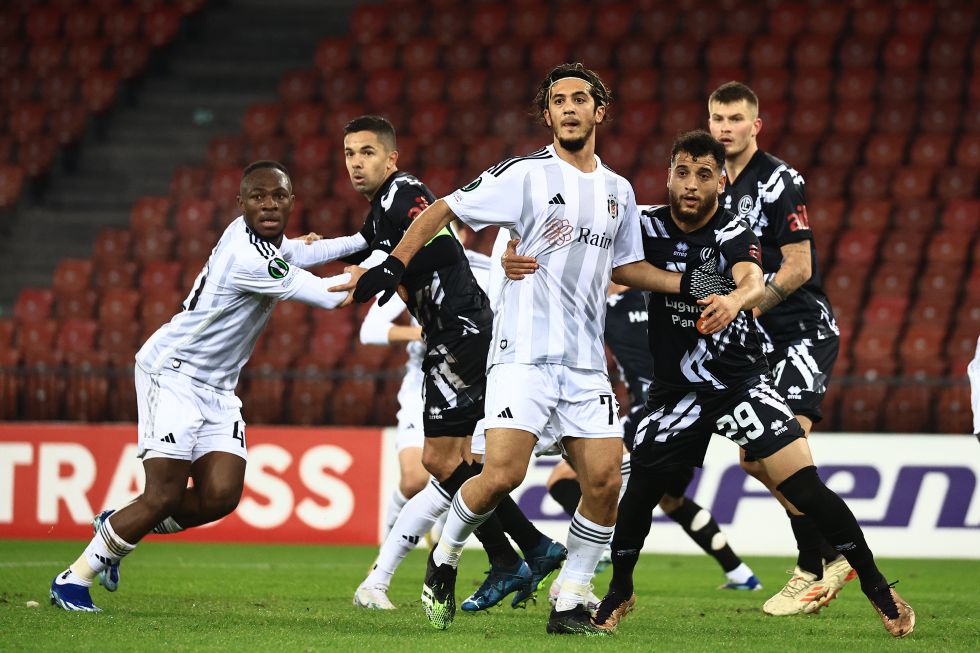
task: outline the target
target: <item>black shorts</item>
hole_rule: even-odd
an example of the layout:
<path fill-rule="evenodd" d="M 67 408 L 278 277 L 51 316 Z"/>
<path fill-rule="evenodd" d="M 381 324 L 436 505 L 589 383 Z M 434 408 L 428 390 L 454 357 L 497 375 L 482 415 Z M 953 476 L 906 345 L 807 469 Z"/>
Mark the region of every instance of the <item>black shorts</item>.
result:
<path fill-rule="evenodd" d="M 425 437 L 455 436 L 464 437 L 473 434 L 476 424 L 483 417 L 486 386 L 486 370 L 490 339 L 490 333 L 471 335 L 465 338 L 433 345 L 427 349 L 423 367 L 424 372 L 423 397 L 424 403 L 423 428 Z"/>
<path fill-rule="evenodd" d="M 807 417 L 814 423 L 821 421 L 822 413 L 820 406 L 839 352 L 839 338 L 835 336 L 821 340 L 804 339 L 784 345 L 776 345 L 773 351 L 766 355 L 774 380 L 774 386 L 785 399 L 794 414 Z"/>
<path fill-rule="evenodd" d="M 652 387 L 643 418 L 639 421 L 631 451 L 631 464 L 634 468 L 653 469 L 666 471 L 684 467 L 702 466 L 711 435 L 719 434 L 733 441 L 745 450 L 747 459 L 766 458 L 805 434 L 783 399 L 773 388 L 768 378 L 764 375 L 736 389 L 691 391 Z"/>

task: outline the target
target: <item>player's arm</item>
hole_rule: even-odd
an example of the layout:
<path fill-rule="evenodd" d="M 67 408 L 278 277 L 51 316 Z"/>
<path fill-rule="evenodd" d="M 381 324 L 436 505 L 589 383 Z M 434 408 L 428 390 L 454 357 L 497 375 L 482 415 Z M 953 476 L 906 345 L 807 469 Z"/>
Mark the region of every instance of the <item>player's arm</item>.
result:
<path fill-rule="evenodd" d="M 253 254 L 242 257 L 234 262 L 226 283 L 239 292 L 264 295 L 281 300 L 296 300 L 314 306 L 327 309 L 337 308 L 349 303 L 349 292 L 333 292 L 328 289 L 332 287 L 348 281 L 349 275 L 343 274 L 331 277 L 321 278 L 295 265 L 291 265 L 280 256 L 264 257 Z"/>
<path fill-rule="evenodd" d="M 421 327 L 415 326 L 406 326 L 394 324 L 395 319 L 406 310 L 405 304 L 397 298 L 393 297 L 391 301 L 382 306 L 376 303 L 371 306 L 362 323 L 359 335 L 360 341 L 364 344 L 384 345 L 391 343 L 417 341 L 422 339 Z"/>
<path fill-rule="evenodd" d="M 727 295 L 712 294 L 705 298 L 698 300 L 698 304 L 704 306 L 699 323 L 699 330 L 706 335 L 721 331 L 733 321 L 740 311 L 753 309 L 762 299 L 764 292 L 763 277 L 761 267 L 755 262 L 742 261 L 734 264 L 732 274 L 736 288 Z"/>
<path fill-rule="evenodd" d="M 772 279 L 766 284 L 764 298 L 754 310 L 754 315 L 757 317 L 783 301 L 810 279 L 812 275 L 811 258 L 811 240 L 784 244 L 780 249 L 783 258 L 781 266 Z"/>
<path fill-rule="evenodd" d="M 361 233 L 334 238 L 322 238 L 319 234 L 311 233 L 297 239 L 284 239 L 280 247 L 284 259 L 290 263 L 305 269 L 343 258 L 360 251 L 368 247 L 368 243 Z"/>
<path fill-rule="evenodd" d="M 649 291 L 667 294 L 677 294 L 681 292 L 681 285 L 682 275 L 658 268 L 645 261 L 638 261 L 613 268 L 611 278 L 613 282 L 641 290 Z"/>

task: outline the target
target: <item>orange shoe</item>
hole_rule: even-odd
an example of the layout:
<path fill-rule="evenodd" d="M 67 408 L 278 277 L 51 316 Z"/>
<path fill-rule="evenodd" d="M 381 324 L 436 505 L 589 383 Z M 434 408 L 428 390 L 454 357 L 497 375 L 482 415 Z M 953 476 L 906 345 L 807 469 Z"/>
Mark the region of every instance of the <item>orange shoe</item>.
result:
<path fill-rule="evenodd" d="M 894 589 L 892 584 L 875 588 L 872 595 L 868 597 L 876 611 L 879 615 L 886 630 L 895 638 L 903 638 L 912 633 L 915 626 L 915 613 L 911 607 Z M 890 613 L 896 615 L 891 618 Z"/>

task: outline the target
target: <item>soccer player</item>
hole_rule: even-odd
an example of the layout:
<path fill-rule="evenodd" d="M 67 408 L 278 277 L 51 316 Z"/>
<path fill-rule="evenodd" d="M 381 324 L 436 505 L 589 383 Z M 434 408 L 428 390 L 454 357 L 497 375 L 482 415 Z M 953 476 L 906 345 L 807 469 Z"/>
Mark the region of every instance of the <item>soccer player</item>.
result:
<path fill-rule="evenodd" d="M 971 401 L 973 416 L 973 427 L 974 433 L 980 442 L 980 337 L 978 337 L 977 347 L 974 359 L 968 365 L 968 373 L 971 389 Z"/>
<path fill-rule="evenodd" d="M 710 260 L 721 273 L 731 273 L 735 287 L 726 294 L 714 292 L 695 302 L 654 292 L 649 299 L 649 346 L 654 358 L 654 374 L 643 419 L 639 422 L 632 450 L 632 472 L 621 504 L 612 545 L 613 577 L 594 620 L 613 626 L 634 607 L 633 572 L 650 525 L 652 509 L 663 495 L 670 470 L 702 464 L 711 435 L 716 432 L 738 444 L 762 466 L 784 496 L 814 520 L 822 535 L 842 553 L 857 572 L 860 584 L 890 634 L 901 638 L 913 631 L 916 615 L 880 572 L 855 518 L 842 499 L 819 480 L 802 427 L 772 384 L 751 310 L 764 296 L 759 240 L 746 223 L 719 206 L 718 197 L 724 188 L 725 147 L 702 129 L 679 136 L 672 149 L 668 185 L 669 206 L 649 209 L 642 213 L 645 257 L 651 263 L 673 270 Z"/>
<path fill-rule="evenodd" d="M 466 482 L 456 496 L 439 544 L 429 556 L 422 600 L 429 621 L 437 628 L 447 628 L 455 617 L 455 571 L 466 539 L 523 480 L 534 445 L 547 428 L 562 435 L 561 445 L 581 477 L 583 497 L 570 526 L 564 584 L 547 626 L 549 633 L 608 634 L 609 630 L 595 625 L 584 605 L 597 562 L 611 537 L 621 479 L 622 431 L 606 370 L 602 338 L 606 289 L 611 277 L 629 285 L 666 292 L 681 292 L 681 275 L 658 270 L 643 261 L 635 197 L 629 182 L 603 165 L 595 154 L 595 129 L 604 121 L 611 96 L 598 76 L 580 64 L 563 64 L 550 71 L 540 85 L 531 110 L 551 132 L 552 144 L 529 155 L 505 160 L 487 170 L 471 183 L 436 202 L 418 216 L 387 260 L 358 279 L 354 300 L 365 301 L 382 291 L 389 298 L 422 246 L 456 217 L 475 229 L 493 225 L 509 229 L 513 238 L 521 238 L 521 254 L 537 257 L 539 269 L 524 282 L 505 281 L 495 316 L 486 399 L 486 455 L 482 473 Z"/>
<path fill-rule="evenodd" d="M 183 310 L 151 336 L 136 355 L 135 375 L 138 403 L 138 445 L 146 476 L 144 493 L 127 506 L 95 517 L 96 535 L 75 562 L 51 582 L 51 602 L 65 610 L 98 612 L 88 591 L 96 574 L 111 592 L 118 586 L 118 564 L 149 532 L 170 533 L 212 522 L 235 510 L 243 489 L 247 456 L 245 430 L 240 401 L 234 392 L 241 372 L 277 301 L 289 298 L 326 309 L 338 307 L 348 299 L 347 293 L 328 291 L 350 275 L 322 279 L 303 269 L 351 254 L 365 245 L 358 235 L 306 244 L 282 238 L 295 200 L 287 170 L 275 161 L 257 161 L 244 168 L 238 201 L 243 214 L 226 228 L 183 304 Z"/>
<path fill-rule="evenodd" d="M 624 378 L 629 395 L 631 408 L 624 422 L 624 443 L 628 451 L 631 447 L 637 424 L 642 412 L 647 390 L 652 380 L 653 362 L 647 342 L 647 328 L 648 316 L 646 302 L 641 291 L 610 283 L 605 328 L 605 341 L 612 352 Z M 685 495 L 693 476 L 693 468 L 677 469 L 659 504 L 664 513 L 681 526 L 694 542 L 719 563 L 727 579 L 718 589 L 745 590 L 762 590 L 762 585 L 749 566 L 733 551 L 710 512 Z M 558 501 L 569 515 L 573 515 L 582 494 L 574 470 L 563 460 L 556 466 L 548 480 L 549 494 Z M 624 479 L 628 477 L 629 457 L 624 460 Z"/>
<path fill-rule="evenodd" d="M 406 555 L 447 509 L 462 483 L 480 470 L 469 449 L 476 422 L 483 417 L 487 354 L 490 342 L 492 314 L 488 299 L 475 278 L 459 240 L 447 222 L 429 237 L 417 257 L 394 285 L 421 327 L 426 349 L 423 360 L 424 396 L 422 464 L 434 479 L 404 505 L 384 541 L 373 569 L 355 591 L 354 605 L 374 609 L 394 609 L 386 594 L 393 574 Z M 361 116 L 349 122 L 344 131 L 344 158 L 353 187 L 371 203 L 361 234 L 369 247 L 352 261 L 362 266 L 349 268 L 357 276 L 366 268 L 385 269 L 377 264 L 384 262 L 414 219 L 436 198 L 418 178 L 397 169 L 398 154 L 394 127 L 382 116 Z M 507 541 L 500 517 L 493 517 L 478 533 L 498 574 L 487 579 L 509 593 L 527 584 L 540 571 L 545 575 L 559 566 L 566 553 L 563 547 L 539 533 L 510 499 L 504 509 L 508 529 L 527 559 L 522 561 Z"/>
<path fill-rule="evenodd" d="M 748 86 L 738 82 L 726 82 L 712 93 L 708 103 L 710 132 L 726 146 L 724 207 L 749 224 L 761 242 L 765 292 L 762 301 L 754 308 L 775 388 L 784 397 L 807 436 L 822 416 L 820 406 L 839 350 L 839 333 L 829 301 L 822 289 L 811 228 L 808 223 L 803 178 L 792 166 L 758 148 L 757 136 L 762 127 L 757 96 Z M 855 574 L 848 561 L 822 538 L 813 519 L 804 515 L 781 495 L 761 464 L 741 450 L 741 464 L 748 473 L 762 482 L 785 507 L 799 549 L 797 564 L 787 585 L 762 606 L 767 614 L 778 616 L 815 612 L 832 600 Z"/>

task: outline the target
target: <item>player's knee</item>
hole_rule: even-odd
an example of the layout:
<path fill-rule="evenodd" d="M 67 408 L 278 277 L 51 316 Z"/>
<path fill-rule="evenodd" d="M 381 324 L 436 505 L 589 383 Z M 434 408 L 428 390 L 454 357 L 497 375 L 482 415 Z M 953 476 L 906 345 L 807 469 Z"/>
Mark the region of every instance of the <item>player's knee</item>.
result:
<path fill-rule="evenodd" d="M 622 478 L 617 469 L 612 470 L 608 473 L 598 474 L 593 474 L 588 487 L 582 487 L 583 497 L 588 496 L 588 500 L 603 504 L 614 505 L 618 502 L 620 492 L 622 485 Z"/>
<path fill-rule="evenodd" d="M 792 504 L 805 514 L 812 512 L 819 507 L 820 502 L 826 498 L 826 494 L 830 491 L 818 476 L 816 467 L 812 465 L 801 468 L 781 483 L 777 488 Z"/>
<path fill-rule="evenodd" d="M 680 508 L 684 502 L 684 497 L 674 497 L 665 494 L 660 501 L 659 505 L 664 512 L 669 514 Z"/>
<path fill-rule="evenodd" d="M 156 488 L 152 491 L 145 492 L 140 496 L 139 501 L 142 506 L 150 512 L 154 520 L 161 521 L 175 513 L 180 506 L 184 491 L 183 489 L 176 486 L 165 486 L 167 487 Z"/>
<path fill-rule="evenodd" d="M 219 518 L 231 513 L 236 509 L 241 497 L 242 492 L 242 488 L 240 484 L 228 483 L 230 484 L 214 485 L 210 486 L 204 494 L 203 497 L 209 516 L 215 519 Z"/>
<path fill-rule="evenodd" d="M 410 472 L 402 475 L 399 486 L 399 490 L 404 497 L 408 499 L 416 495 L 423 489 L 428 481 L 429 476 L 422 469 L 417 472 Z"/>
<path fill-rule="evenodd" d="M 496 466 L 492 468 L 486 466 L 481 474 L 482 479 L 487 485 L 487 489 L 492 493 L 496 495 L 501 495 L 508 494 L 518 487 L 523 481 L 525 476 L 525 471 L 517 466 Z"/>

